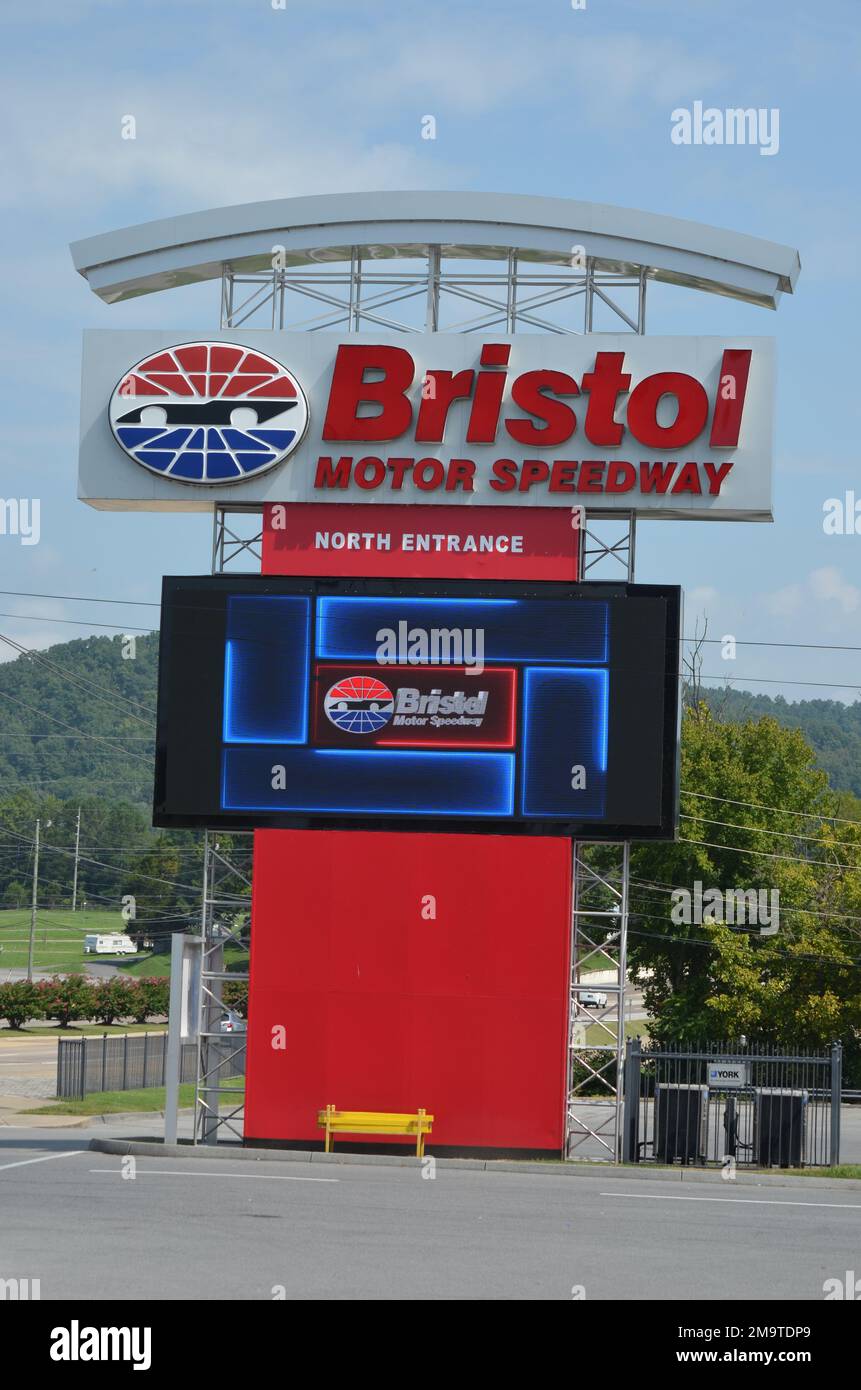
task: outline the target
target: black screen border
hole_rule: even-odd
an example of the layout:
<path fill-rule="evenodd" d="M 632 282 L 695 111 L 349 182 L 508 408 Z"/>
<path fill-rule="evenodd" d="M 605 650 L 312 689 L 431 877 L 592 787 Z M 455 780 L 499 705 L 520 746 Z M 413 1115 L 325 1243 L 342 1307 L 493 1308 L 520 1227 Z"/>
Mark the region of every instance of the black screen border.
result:
<path fill-rule="evenodd" d="M 680 586 L 598 581 L 573 583 L 556 581 L 420 579 L 219 574 L 199 576 L 164 576 L 162 589 L 153 824 L 157 829 L 200 828 L 249 831 L 260 828 L 398 831 L 405 833 L 442 833 L 558 836 L 589 842 L 672 841 L 678 837 L 681 702 L 680 681 L 682 591 Z M 228 596 L 235 594 L 288 594 L 388 597 L 533 598 L 569 597 L 579 600 L 610 598 L 660 598 L 667 604 L 667 628 L 664 655 L 664 713 L 662 735 L 660 822 L 647 826 L 589 820 L 482 818 L 447 816 L 404 818 L 395 814 L 299 814 L 291 812 L 180 814 L 167 811 L 171 661 L 177 605 L 183 594 L 213 595 L 212 610 L 221 612 L 221 634 L 224 639 Z M 209 720 L 222 727 L 223 682 Z"/>

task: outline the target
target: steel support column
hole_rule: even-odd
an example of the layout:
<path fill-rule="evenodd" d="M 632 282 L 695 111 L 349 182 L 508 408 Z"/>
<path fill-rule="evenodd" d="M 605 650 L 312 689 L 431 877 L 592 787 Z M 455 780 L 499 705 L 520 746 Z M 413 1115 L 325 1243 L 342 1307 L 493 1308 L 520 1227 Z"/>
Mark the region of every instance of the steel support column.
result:
<path fill-rule="evenodd" d="M 628 923 L 630 871 L 630 842 L 610 844 L 573 844 L 571 979 L 568 1044 L 569 1054 L 565 1156 L 620 1161 L 623 1115 Z M 606 1003 L 596 1008 L 583 1003 L 580 996 L 587 991 L 606 996 Z"/>

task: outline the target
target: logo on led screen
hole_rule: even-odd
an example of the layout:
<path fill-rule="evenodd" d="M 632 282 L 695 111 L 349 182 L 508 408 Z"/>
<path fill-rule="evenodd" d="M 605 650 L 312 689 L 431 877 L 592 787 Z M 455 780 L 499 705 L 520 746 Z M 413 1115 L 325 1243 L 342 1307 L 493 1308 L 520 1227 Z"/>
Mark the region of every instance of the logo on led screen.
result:
<path fill-rule="evenodd" d="M 308 407 L 303 391 L 291 373 L 268 355 L 231 342 L 191 342 L 152 354 L 132 367 L 115 389 L 108 408 L 111 427 L 117 442 L 133 460 L 153 472 L 182 483 L 207 485 L 230 484 L 258 475 L 282 462 L 298 445 L 308 424 Z"/>
<path fill-rule="evenodd" d="M 362 675 L 348 678 L 337 682 L 329 690 L 324 699 L 324 710 L 329 720 L 341 730 L 356 734 L 375 733 L 390 720 L 394 709 L 394 698 L 390 689 L 376 678 Z"/>
<path fill-rule="evenodd" d="M 312 743 L 323 747 L 355 745 L 354 734 L 364 735 L 362 742 L 372 747 L 511 748 L 515 747 L 517 674 L 512 667 L 484 668 L 481 680 L 476 681 L 468 667 L 401 667 L 387 676 L 386 685 L 365 669 L 324 663 L 316 668 Z"/>

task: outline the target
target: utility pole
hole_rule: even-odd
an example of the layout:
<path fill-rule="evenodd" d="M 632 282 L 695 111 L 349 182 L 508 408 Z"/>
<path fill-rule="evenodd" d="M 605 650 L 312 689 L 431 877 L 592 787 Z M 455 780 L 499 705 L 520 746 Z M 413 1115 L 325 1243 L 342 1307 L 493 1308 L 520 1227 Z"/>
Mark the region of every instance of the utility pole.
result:
<path fill-rule="evenodd" d="M 37 817 L 35 831 L 35 841 L 33 869 L 31 917 L 28 954 L 28 971 L 27 976 L 28 982 L 32 982 L 33 974 L 34 949 L 36 925 L 39 863 L 40 835 L 41 822 Z"/>
<path fill-rule="evenodd" d="M 79 807 L 77 812 L 76 833 L 73 883 L 72 906 L 72 912 L 76 912 L 76 905 L 78 874 L 81 820 L 81 808 Z"/>

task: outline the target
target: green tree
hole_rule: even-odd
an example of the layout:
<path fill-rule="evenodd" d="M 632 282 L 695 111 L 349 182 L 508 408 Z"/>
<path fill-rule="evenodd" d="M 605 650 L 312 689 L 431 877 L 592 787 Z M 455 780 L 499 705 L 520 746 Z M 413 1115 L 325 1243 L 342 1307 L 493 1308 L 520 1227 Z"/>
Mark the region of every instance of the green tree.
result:
<path fill-rule="evenodd" d="M 702 705 L 686 712 L 683 723 L 680 839 L 674 844 L 640 845 L 633 854 L 629 960 L 654 1020 L 651 1031 L 658 1039 L 705 1040 L 739 1036 L 820 1049 L 840 1037 L 857 1065 L 861 1025 L 861 827 L 826 819 L 838 815 L 838 802 L 801 734 L 766 718 L 739 724 L 717 722 Z M 692 890 L 698 880 L 704 888 L 778 890 L 780 923 L 774 936 L 708 921 L 684 923 L 672 920 L 672 888 Z"/>

